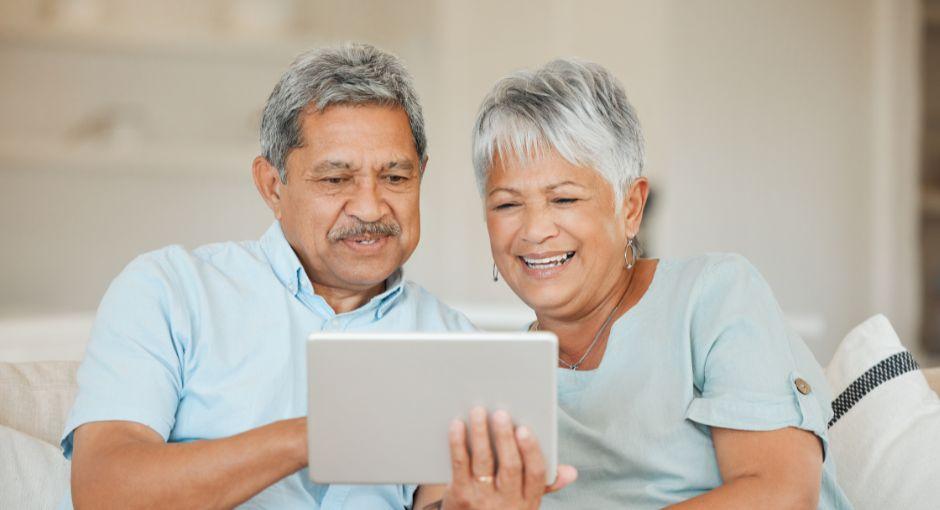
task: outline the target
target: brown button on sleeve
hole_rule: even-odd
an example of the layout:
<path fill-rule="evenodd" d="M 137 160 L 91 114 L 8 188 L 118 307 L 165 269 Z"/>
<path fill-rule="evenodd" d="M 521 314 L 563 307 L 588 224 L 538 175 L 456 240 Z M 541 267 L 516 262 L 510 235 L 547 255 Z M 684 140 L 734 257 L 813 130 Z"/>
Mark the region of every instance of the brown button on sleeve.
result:
<path fill-rule="evenodd" d="M 797 389 L 801 394 L 805 395 L 809 394 L 812 390 L 811 385 L 801 378 L 797 378 L 793 381 Z"/>

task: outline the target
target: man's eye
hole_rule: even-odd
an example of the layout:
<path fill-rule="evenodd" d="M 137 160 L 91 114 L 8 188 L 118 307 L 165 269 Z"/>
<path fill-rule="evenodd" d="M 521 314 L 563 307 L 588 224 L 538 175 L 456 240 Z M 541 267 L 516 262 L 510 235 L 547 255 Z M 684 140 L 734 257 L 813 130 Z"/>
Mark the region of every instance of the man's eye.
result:
<path fill-rule="evenodd" d="M 393 175 L 388 175 L 385 177 L 388 182 L 394 184 L 398 184 L 403 183 L 408 180 L 408 177 L 400 175 L 396 175 L 392 174 Z"/>
<path fill-rule="evenodd" d="M 553 202 L 559 204 L 569 204 L 577 202 L 579 200 L 576 198 L 557 198 L 553 200 Z"/>
<path fill-rule="evenodd" d="M 338 176 L 334 177 L 327 177 L 320 180 L 326 184 L 337 185 L 342 184 L 349 180 L 345 177 Z"/>
<path fill-rule="evenodd" d="M 503 210 L 512 208 L 517 206 L 519 204 L 513 203 L 501 203 L 503 204 L 499 204 L 494 207 L 495 210 Z"/>

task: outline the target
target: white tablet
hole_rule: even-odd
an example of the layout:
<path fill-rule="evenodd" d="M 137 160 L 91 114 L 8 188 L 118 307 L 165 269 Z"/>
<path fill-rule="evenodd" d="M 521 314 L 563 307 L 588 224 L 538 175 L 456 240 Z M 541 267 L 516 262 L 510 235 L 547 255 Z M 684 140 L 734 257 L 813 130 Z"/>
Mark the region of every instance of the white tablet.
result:
<path fill-rule="evenodd" d="M 547 463 L 546 483 L 554 482 L 557 462 L 556 391 L 557 338 L 552 333 L 313 333 L 307 345 L 309 476 L 317 483 L 366 484 L 396 484 L 449 483 L 451 475 L 448 435 L 449 422 L 458 417 L 466 421 L 470 408 L 480 405 L 491 411 L 502 409 L 510 413 L 516 425 L 526 425 L 538 439 Z"/>

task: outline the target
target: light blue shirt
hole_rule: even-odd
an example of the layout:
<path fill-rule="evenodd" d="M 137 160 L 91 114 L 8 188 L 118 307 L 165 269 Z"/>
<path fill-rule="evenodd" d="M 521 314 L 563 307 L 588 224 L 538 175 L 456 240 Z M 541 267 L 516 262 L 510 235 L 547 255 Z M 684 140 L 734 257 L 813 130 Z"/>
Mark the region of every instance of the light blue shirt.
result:
<path fill-rule="evenodd" d="M 558 370 L 559 425 L 559 462 L 574 465 L 580 473 L 576 483 L 544 498 L 542 509 L 660 508 L 698 496 L 723 484 L 709 427 L 756 431 L 793 427 L 810 431 L 821 440 L 825 453 L 819 509 L 852 508 L 836 482 L 834 461 L 829 455 L 826 427 L 831 414 L 831 399 L 823 373 L 802 340 L 789 329 L 768 285 L 753 266 L 737 255 L 710 255 L 684 260 L 660 259 L 651 285 L 639 302 L 614 323 L 600 367 L 590 371 Z M 802 378 L 810 385 L 796 384 Z"/>
<path fill-rule="evenodd" d="M 66 458 L 71 456 L 73 430 L 84 423 L 105 420 L 127 420 L 147 425 L 169 442 L 224 438 L 279 420 L 306 416 L 306 338 L 313 331 L 459 331 L 475 329 L 469 321 L 414 283 L 403 281 L 400 271 L 387 280 L 386 290 L 356 310 L 337 315 L 314 288 L 276 221 L 259 241 L 206 245 L 190 252 L 176 245 L 137 257 L 111 284 L 101 303 L 84 360 L 78 372 L 78 394 L 67 421 L 61 444 Z M 414 486 L 328 486 L 311 483 L 306 469 L 282 479 L 244 504 L 243 508 L 296 509 L 400 509 L 411 505 Z M 61 507 L 71 508 L 71 498 L 68 494 Z"/>

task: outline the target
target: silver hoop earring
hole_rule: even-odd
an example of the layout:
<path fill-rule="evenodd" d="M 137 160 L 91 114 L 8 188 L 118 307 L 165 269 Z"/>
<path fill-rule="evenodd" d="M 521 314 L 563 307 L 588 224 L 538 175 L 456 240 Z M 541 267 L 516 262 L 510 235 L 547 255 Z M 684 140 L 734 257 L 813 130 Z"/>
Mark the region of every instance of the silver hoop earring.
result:
<path fill-rule="evenodd" d="M 498 282 L 499 278 L 499 272 L 495 262 L 494 261 L 493 266 L 492 277 L 494 282 Z"/>
<path fill-rule="evenodd" d="M 635 242 L 635 238 L 629 238 L 628 243 L 624 251 L 624 260 L 626 269 L 632 269 L 636 264 L 639 256 L 637 243 Z M 628 259 L 628 250 L 632 258 Z"/>

